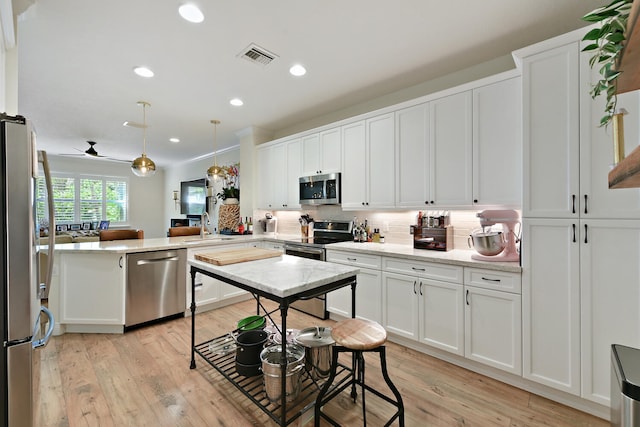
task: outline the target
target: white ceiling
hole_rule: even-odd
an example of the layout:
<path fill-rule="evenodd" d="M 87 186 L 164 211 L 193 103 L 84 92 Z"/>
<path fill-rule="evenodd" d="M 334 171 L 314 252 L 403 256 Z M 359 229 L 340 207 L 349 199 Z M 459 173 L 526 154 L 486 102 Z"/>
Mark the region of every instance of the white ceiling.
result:
<path fill-rule="evenodd" d="M 136 104 L 140 99 L 152 103 L 147 112 L 147 154 L 160 166 L 212 153 L 213 129 L 210 119 L 222 120 L 218 128 L 218 149 L 237 144 L 236 132 L 251 126 L 275 132 L 323 115 L 508 54 L 514 50 L 586 25 L 580 17 L 606 2 L 599 0 L 399 0 L 395 1 L 367 0 L 253 0 L 233 1 L 193 0 L 203 11 L 206 19 L 200 25 L 187 22 L 178 15 L 177 6 L 189 0 L 37 0 L 18 20 L 19 69 L 18 104 L 20 113 L 35 121 L 39 146 L 53 153 L 76 153 L 87 148 L 86 140 L 96 140 L 99 154 L 128 159 L 138 157 L 142 150 L 142 130 L 121 126 L 124 121 L 142 122 L 142 109 Z M 279 56 L 265 68 L 236 57 L 252 42 Z M 135 65 L 146 65 L 155 71 L 155 77 L 146 80 L 131 72 Z M 296 61 L 307 66 L 307 76 L 295 78 L 287 72 Z M 231 107 L 228 100 L 239 96 L 245 103 L 243 107 Z M 170 136 L 182 139 L 178 144 L 169 143 Z"/>

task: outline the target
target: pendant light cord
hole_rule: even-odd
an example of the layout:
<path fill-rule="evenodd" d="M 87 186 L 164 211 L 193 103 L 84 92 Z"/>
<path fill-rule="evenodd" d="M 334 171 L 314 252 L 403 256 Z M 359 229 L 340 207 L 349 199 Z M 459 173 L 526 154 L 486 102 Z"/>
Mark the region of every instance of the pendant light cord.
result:
<path fill-rule="evenodd" d="M 146 109 L 147 103 L 143 103 L 143 151 L 143 155 L 147 156 L 146 155 L 146 128 L 147 130 L 146 121 Z"/>

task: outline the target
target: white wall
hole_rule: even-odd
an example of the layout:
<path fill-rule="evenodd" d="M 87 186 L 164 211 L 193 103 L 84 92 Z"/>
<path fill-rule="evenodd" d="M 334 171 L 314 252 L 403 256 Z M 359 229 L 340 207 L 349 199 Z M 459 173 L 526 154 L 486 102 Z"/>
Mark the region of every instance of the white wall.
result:
<path fill-rule="evenodd" d="M 48 156 L 52 172 L 71 173 L 105 176 L 116 176 L 129 177 L 129 218 L 128 227 L 144 230 L 145 238 L 166 237 L 167 226 L 163 216 L 165 187 L 164 170 L 158 169 L 154 176 L 142 178 L 134 175 L 131 171 L 129 163 L 100 160 L 81 157 L 76 158 L 52 155 Z"/>

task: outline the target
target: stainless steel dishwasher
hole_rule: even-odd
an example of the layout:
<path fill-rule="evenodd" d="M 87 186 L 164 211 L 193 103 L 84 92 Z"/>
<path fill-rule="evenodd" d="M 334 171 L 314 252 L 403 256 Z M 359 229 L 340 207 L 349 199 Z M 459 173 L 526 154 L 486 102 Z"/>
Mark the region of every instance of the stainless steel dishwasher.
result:
<path fill-rule="evenodd" d="M 131 326 L 185 312 L 186 288 L 186 249 L 180 249 L 128 254 L 127 259 L 127 278 L 125 308 L 125 327 Z"/>

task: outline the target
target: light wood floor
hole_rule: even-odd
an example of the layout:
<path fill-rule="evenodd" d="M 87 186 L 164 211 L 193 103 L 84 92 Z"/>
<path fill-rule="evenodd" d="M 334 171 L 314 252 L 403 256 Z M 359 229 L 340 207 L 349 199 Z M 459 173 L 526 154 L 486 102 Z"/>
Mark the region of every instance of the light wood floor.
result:
<path fill-rule="evenodd" d="M 69 334 L 53 338 L 41 352 L 40 403 L 38 407 L 38 426 L 270 426 L 276 424 L 196 355 L 197 369 L 189 370 L 191 318 L 181 318 L 127 332 L 123 335 Z M 609 426 L 608 422 L 392 343 L 387 343 L 388 372 L 405 400 L 406 426 Z M 196 343 L 202 342 L 231 330 L 237 320 L 255 312 L 255 302 L 249 301 L 197 315 Z M 325 409 L 345 426 L 362 425 L 361 412 L 344 391 L 342 398 L 333 400 Z M 383 401 L 367 393 L 368 423 L 373 426 L 384 425 L 383 417 L 392 410 Z M 288 326 L 299 329 L 318 324 L 331 325 L 331 321 L 322 321 L 291 310 L 288 319 Z M 367 357 L 367 383 L 380 384 L 379 365 L 376 359 Z"/>

